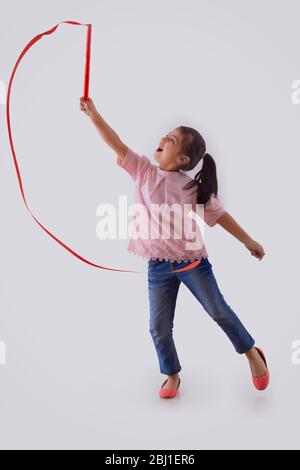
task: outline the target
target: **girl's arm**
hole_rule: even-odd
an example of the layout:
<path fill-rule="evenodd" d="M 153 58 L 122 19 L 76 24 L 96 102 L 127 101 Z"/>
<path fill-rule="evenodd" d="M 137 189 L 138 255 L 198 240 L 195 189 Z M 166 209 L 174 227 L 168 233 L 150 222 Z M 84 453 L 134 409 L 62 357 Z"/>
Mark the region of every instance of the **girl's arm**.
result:
<path fill-rule="evenodd" d="M 80 97 L 80 109 L 88 116 L 89 116 L 103 140 L 109 146 L 115 151 L 119 160 L 122 160 L 125 156 L 127 152 L 128 147 L 124 144 L 116 133 L 105 121 L 99 113 L 96 108 L 93 102 L 90 98 L 87 101 Z"/>
<path fill-rule="evenodd" d="M 265 254 L 263 247 L 257 242 L 251 238 L 228 212 L 227 212 L 219 218 L 216 222 L 236 238 L 245 245 L 246 248 L 250 251 L 252 256 L 254 256 L 260 260 L 262 259 Z"/>

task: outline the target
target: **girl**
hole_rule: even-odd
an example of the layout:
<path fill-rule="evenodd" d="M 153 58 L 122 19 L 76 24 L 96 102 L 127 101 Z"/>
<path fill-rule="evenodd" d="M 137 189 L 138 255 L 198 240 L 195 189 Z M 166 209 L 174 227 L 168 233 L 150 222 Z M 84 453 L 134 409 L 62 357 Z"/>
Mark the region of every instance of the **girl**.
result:
<path fill-rule="evenodd" d="M 226 302 L 218 286 L 204 245 L 191 248 L 188 238 L 185 234 L 175 239 L 161 239 L 157 237 L 130 239 L 128 251 L 148 259 L 148 286 L 150 309 L 150 332 L 155 346 L 161 373 L 167 376 L 159 391 L 159 396 L 163 398 L 175 397 L 180 385 L 179 373 L 181 368 L 172 334 L 176 300 L 180 284 L 183 282 L 201 304 L 205 310 L 227 335 L 238 354 L 245 354 L 249 362 L 254 386 L 259 390 L 265 390 L 269 383 L 269 373 L 265 356 L 262 350 L 255 346 L 254 340 L 231 308 Z M 80 98 L 80 109 L 89 116 L 105 143 L 113 149 L 117 156 L 117 164 L 129 173 L 136 184 L 136 198 L 138 203 L 142 204 L 148 215 L 153 205 L 174 203 L 177 208 L 190 203 L 194 208 L 198 204 L 204 207 L 204 221 L 211 227 L 217 223 L 239 240 L 257 259 L 261 260 L 265 254 L 263 247 L 246 233 L 226 210 L 217 196 L 218 186 L 215 161 L 206 151 L 206 144 L 199 132 L 190 127 L 180 126 L 174 129 L 161 139 L 159 148 L 155 151 L 154 156 L 159 165 L 155 165 L 145 156 L 140 156 L 121 141 L 119 137 L 100 115 L 91 99 L 86 100 Z M 202 160 L 202 167 L 193 180 L 182 172 L 193 169 Z"/>

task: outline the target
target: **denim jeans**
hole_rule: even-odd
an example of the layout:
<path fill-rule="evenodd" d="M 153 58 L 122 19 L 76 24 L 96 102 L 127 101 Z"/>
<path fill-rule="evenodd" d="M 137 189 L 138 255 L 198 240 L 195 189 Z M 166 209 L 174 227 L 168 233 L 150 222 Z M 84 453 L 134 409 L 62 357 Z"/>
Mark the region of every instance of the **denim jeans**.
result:
<path fill-rule="evenodd" d="M 179 372 L 181 368 L 174 342 L 172 333 L 177 295 L 181 281 L 185 284 L 210 316 L 222 329 L 233 345 L 237 353 L 242 354 L 248 351 L 254 346 L 255 342 L 232 309 L 226 302 L 219 288 L 209 260 L 203 256 L 199 265 L 189 270 L 176 273 L 173 272 L 192 263 L 191 261 L 183 261 L 179 262 L 154 260 L 148 260 L 148 287 L 150 310 L 150 332 L 155 346 L 161 373 L 171 375 Z"/>

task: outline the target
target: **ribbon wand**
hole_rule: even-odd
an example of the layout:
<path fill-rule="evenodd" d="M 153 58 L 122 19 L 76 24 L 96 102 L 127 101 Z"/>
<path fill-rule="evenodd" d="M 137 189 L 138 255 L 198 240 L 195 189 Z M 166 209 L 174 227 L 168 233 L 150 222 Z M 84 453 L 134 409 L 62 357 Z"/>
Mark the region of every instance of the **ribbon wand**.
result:
<path fill-rule="evenodd" d="M 91 48 L 91 44 L 92 28 L 92 24 L 88 24 L 87 26 L 86 45 L 86 58 L 85 65 L 84 86 L 84 90 L 83 94 L 84 100 L 88 100 L 89 96 L 89 90 L 90 72 L 90 68 Z"/>

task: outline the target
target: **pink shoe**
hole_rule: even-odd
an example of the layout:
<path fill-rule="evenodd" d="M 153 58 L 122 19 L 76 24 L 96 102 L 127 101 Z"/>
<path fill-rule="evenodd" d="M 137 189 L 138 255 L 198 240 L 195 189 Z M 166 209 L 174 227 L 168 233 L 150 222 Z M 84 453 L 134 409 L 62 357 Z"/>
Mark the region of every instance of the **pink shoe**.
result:
<path fill-rule="evenodd" d="M 179 379 L 178 384 L 176 389 L 172 388 L 167 388 L 163 389 L 162 387 L 167 383 L 168 379 L 166 379 L 162 385 L 160 390 L 159 392 L 159 396 L 162 398 L 171 398 L 175 397 L 179 388 L 181 380 Z"/>
<path fill-rule="evenodd" d="M 261 348 L 255 347 L 255 348 L 258 352 L 263 360 L 267 369 L 267 370 L 262 376 L 256 377 L 252 374 L 253 383 L 256 389 L 261 391 L 265 390 L 268 386 L 270 381 L 270 376 L 268 368 L 266 358 Z"/>

